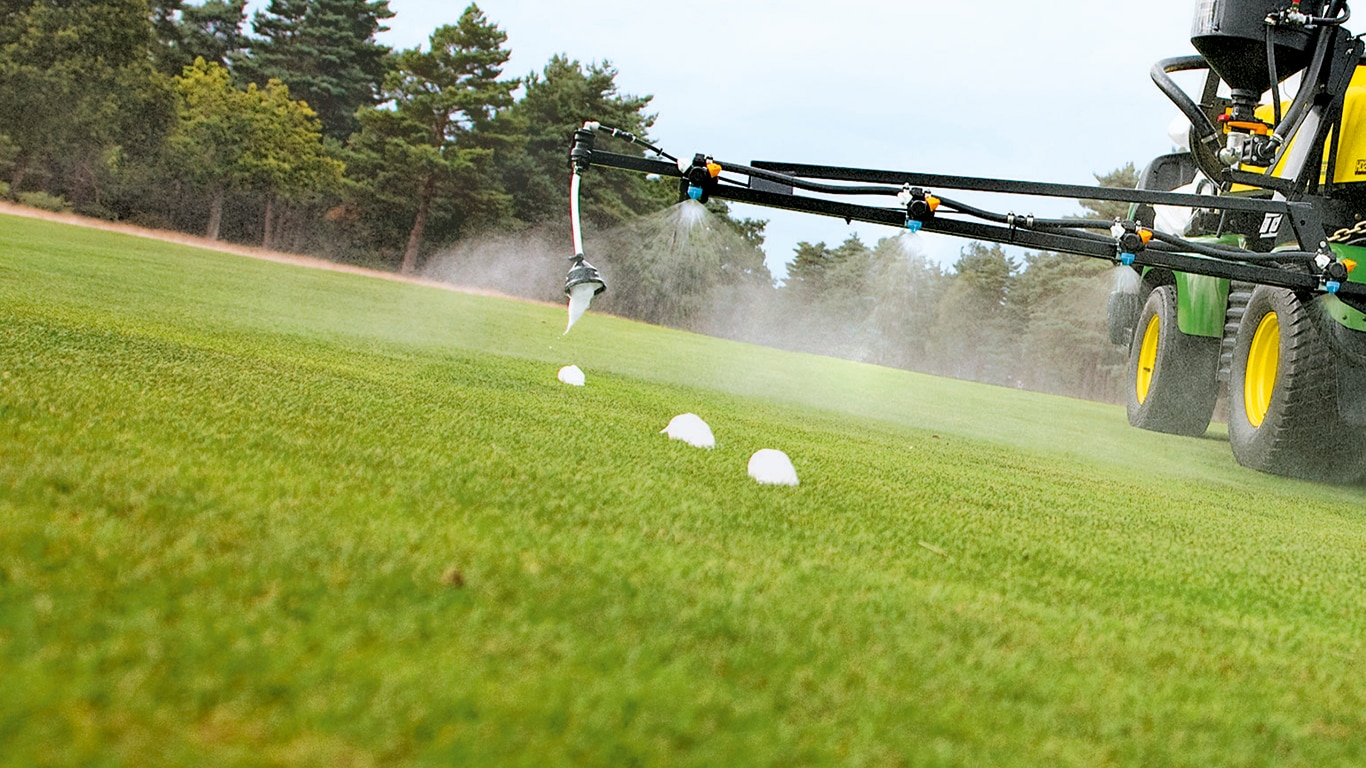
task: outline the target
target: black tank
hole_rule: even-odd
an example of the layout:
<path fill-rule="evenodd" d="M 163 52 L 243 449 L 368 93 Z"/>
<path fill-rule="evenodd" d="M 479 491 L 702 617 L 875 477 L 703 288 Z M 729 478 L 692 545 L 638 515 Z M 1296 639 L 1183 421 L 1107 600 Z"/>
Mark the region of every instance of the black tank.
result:
<path fill-rule="evenodd" d="M 1280 81 L 1307 67 L 1310 57 L 1310 35 L 1304 29 L 1284 26 L 1270 27 L 1265 20 L 1270 13 L 1287 9 L 1291 6 L 1290 0 L 1200 0 L 1197 5 L 1190 41 L 1212 68 L 1232 88 L 1249 90 L 1259 94 L 1269 89 L 1271 85 L 1267 59 L 1267 37 L 1271 34 L 1275 43 L 1277 76 Z M 1299 7 L 1304 14 L 1322 16 L 1326 0 L 1302 0 Z"/>

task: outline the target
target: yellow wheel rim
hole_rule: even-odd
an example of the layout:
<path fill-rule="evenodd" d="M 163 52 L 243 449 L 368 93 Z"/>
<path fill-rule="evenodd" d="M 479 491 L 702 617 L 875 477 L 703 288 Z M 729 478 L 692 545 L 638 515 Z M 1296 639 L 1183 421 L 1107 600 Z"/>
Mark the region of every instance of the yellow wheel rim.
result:
<path fill-rule="evenodd" d="M 1273 312 L 1265 315 L 1260 321 L 1249 348 L 1244 375 L 1244 398 L 1245 412 L 1249 423 L 1254 427 L 1260 427 L 1266 418 L 1270 407 L 1278 370 L 1280 343 L 1280 334 L 1278 316 Z"/>
<path fill-rule="evenodd" d="M 1136 385 L 1136 397 L 1139 404 L 1143 404 L 1149 395 L 1156 365 L 1161 322 L 1159 316 L 1155 314 L 1150 319 L 1145 328 L 1140 347 L 1137 370 Z"/>

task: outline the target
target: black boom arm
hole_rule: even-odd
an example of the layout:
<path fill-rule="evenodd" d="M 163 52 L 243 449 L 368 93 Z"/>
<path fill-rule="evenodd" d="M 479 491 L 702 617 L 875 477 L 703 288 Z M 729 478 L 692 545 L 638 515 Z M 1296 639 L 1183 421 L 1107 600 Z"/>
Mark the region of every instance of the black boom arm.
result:
<path fill-rule="evenodd" d="M 1302 292 L 1333 293 L 1354 308 L 1366 310 L 1366 285 L 1347 282 L 1347 268 L 1329 249 L 1323 223 L 1311 203 L 1273 199 L 1152 191 L 773 162 L 729 163 L 701 155 L 686 163 L 609 152 L 594 148 L 594 130 L 578 130 L 571 153 L 577 175 L 594 166 L 679 178 L 681 196 L 703 201 L 712 198 L 978 240 L 1091 257 L 1138 267 L 1147 266 L 1288 288 Z M 1299 245 L 1268 252 L 1195 241 L 1130 220 L 1049 219 L 984 210 L 946 196 L 956 192 L 989 193 L 1024 196 L 1115 201 L 1142 206 L 1171 206 L 1261 222 L 1266 233 L 1288 230 Z M 877 205 L 840 199 L 882 197 L 887 204 Z"/>

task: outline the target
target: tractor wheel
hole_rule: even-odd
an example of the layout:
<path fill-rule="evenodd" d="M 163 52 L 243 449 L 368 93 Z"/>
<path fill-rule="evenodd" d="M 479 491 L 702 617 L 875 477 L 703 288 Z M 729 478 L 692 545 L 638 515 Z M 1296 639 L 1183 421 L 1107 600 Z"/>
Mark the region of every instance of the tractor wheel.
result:
<path fill-rule="evenodd" d="M 1165 285 L 1156 288 L 1150 293 L 1137 323 L 1129 353 L 1127 411 L 1130 424 L 1147 430 L 1197 437 L 1205 432 L 1211 419 L 1218 391 L 1217 373 L 1220 339 L 1186 335 L 1179 330 L 1177 322 L 1177 299 L 1175 286 Z"/>
<path fill-rule="evenodd" d="M 1329 337 L 1331 320 L 1319 306 L 1286 289 L 1259 286 L 1254 289 L 1236 337 L 1229 383 L 1229 436 L 1234 455 L 1240 464 L 1263 472 L 1323 481 L 1351 482 L 1361 477 L 1363 469 L 1362 449 L 1340 417 L 1337 400 L 1337 358 Z"/>

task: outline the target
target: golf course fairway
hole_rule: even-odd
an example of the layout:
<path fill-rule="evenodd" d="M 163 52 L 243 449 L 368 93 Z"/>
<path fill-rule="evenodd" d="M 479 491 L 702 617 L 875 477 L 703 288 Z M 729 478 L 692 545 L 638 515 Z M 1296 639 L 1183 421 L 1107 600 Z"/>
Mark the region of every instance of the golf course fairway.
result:
<path fill-rule="evenodd" d="M 1360 766 L 1366 760 L 1366 491 L 1263 476 L 1235 465 L 1220 424 L 1199 440 L 1131 430 L 1121 408 L 756 347 L 588 313 L 567 336 L 563 308 L 265 261 L 54 223 L 0 215 L 0 766 L 774 765 L 909 766 Z M 746 460 L 763 447 L 791 456 L 800 486 L 759 486 L 746 475 Z M 715 432 L 716 448 L 701 450 L 658 434 L 674 415 L 698 413 Z M 586 387 L 561 384 L 556 371 L 573 363 L 586 373 Z"/>

